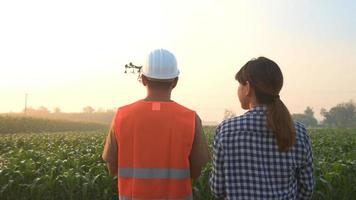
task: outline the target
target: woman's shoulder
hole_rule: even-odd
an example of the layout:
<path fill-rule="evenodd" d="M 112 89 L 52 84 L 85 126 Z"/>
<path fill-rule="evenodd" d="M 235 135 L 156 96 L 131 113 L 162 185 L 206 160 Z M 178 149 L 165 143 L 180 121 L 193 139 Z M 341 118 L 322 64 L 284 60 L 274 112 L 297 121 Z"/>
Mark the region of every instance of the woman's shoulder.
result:
<path fill-rule="evenodd" d="M 243 124 L 247 119 L 246 116 L 242 115 L 241 116 L 237 116 L 229 118 L 226 119 L 221 122 L 218 126 L 219 129 L 224 130 L 235 130 L 241 128 Z"/>
<path fill-rule="evenodd" d="M 218 125 L 216 133 L 226 134 L 230 134 L 238 132 L 256 132 L 267 131 L 266 125 L 266 121 L 264 116 L 257 116 L 250 113 L 245 113 L 245 114 L 238 116 L 230 118 L 224 120 Z"/>
<path fill-rule="evenodd" d="M 295 122 L 294 124 L 297 137 L 298 136 L 299 136 L 303 137 L 308 136 L 308 132 L 304 125 L 305 124 L 303 124 L 299 122 Z"/>
<path fill-rule="evenodd" d="M 295 123 L 296 139 L 296 143 L 305 147 L 306 146 L 310 146 L 311 140 L 310 142 L 310 137 L 308 131 L 305 126 L 305 125 L 299 122 L 295 122 L 294 125 Z"/>

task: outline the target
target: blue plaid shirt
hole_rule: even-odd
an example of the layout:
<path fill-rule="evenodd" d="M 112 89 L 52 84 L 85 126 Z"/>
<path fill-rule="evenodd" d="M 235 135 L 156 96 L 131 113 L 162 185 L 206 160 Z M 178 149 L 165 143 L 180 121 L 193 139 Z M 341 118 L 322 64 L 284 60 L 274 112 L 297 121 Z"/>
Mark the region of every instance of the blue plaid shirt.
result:
<path fill-rule="evenodd" d="M 312 194 L 315 184 L 313 176 L 313 163 L 312 151 L 309 137 L 305 128 L 301 123 L 295 123 L 296 133 L 296 142 L 288 152 L 279 152 L 276 140 L 272 131 L 267 128 L 266 113 L 266 107 L 261 106 L 253 109 L 241 116 L 228 119 L 224 121 L 217 127 L 213 147 L 213 169 L 209 180 L 211 189 L 214 196 L 218 198 L 255 200 L 282 199 L 290 200 L 295 199 L 311 199 Z"/>

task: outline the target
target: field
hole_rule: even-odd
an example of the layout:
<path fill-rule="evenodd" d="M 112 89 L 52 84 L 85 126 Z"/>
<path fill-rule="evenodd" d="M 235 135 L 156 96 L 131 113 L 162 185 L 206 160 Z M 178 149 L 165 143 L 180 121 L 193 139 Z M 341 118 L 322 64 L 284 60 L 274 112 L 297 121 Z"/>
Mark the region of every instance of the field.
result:
<path fill-rule="evenodd" d="M 0 199 L 4 200 L 11 199 L 67 199 L 71 200 L 84 199 L 117 199 L 116 190 L 116 179 L 108 175 L 105 164 L 101 159 L 101 155 L 106 131 L 79 131 L 77 132 L 61 132 L 8 134 L 0 135 Z M 314 129 L 309 131 L 312 139 L 314 156 L 315 174 L 317 184 L 313 199 L 354 199 L 356 195 L 356 129 Z M 200 179 L 194 182 L 194 199 L 213 199 L 209 191 L 208 182 L 208 175 L 212 166 L 208 165 L 204 169 Z M 211 147 L 211 142 L 214 128 L 205 126 L 205 131 Z"/>
<path fill-rule="evenodd" d="M 108 129 L 106 124 L 90 122 L 78 122 L 65 120 L 55 119 L 57 120 L 42 118 L 37 118 L 25 116 L 0 115 L 0 134 L 7 133 L 28 133 L 33 132 L 37 133 L 41 132 L 76 131 L 102 130 Z"/>

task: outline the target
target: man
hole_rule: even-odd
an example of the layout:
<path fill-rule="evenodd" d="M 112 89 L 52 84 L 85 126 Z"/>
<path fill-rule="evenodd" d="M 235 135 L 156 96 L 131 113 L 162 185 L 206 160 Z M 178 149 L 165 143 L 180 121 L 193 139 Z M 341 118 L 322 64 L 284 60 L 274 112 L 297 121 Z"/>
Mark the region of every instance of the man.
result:
<path fill-rule="evenodd" d="M 175 56 L 169 51 L 162 49 L 157 49 L 150 53 L 142 71 L 142 83 L 147 89 L 147 98 L 119 108 L 113 121 L 112 127 L 107 138 L 102 157 L 106 161 L 110 174 L 118 176 L 118 191 L 120 199 L 192 199 L 192 191 L 191 180 L 199 177 L 202 168 L 209 160 L 208 146 L 204 137 L 200 118 L 195 112 L 178 104 L 171 100 L 171 93 L 177 84 L 179 72 Z"/>

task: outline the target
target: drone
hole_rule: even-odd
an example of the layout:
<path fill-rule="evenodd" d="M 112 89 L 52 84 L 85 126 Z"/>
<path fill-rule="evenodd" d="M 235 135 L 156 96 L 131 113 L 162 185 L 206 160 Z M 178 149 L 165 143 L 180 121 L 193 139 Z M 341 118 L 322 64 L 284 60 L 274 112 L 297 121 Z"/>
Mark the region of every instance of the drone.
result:
<path fill-rule="evenodd" d="M 140 75 L 142 67 L 143 66 L 137 66 L 133 64 L 132 63 L 131 61 L 129 64 L 125 64 L 125 72 L 123 73 L 127 73 L 127 69 L 132 69 L 131 73 L 139 73 Z"/>
<path fill-rule="evenodd" d="M 125 69 L 124 73 L 128 73 L 127 70 L 128 69 L 132 69 L 131 73 L 136 74 L 134 73 L 138 73 L 138 78 L 137 78 L 140 82 L 141 78 L 141 74 L 142 66 L 137 66 L 133 64 L 132 63 L 131 61 L 129 64 L 125 64 Z"/>

